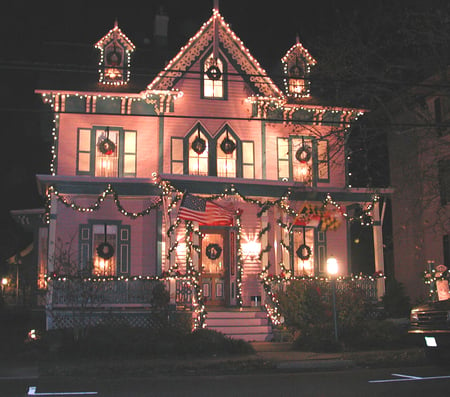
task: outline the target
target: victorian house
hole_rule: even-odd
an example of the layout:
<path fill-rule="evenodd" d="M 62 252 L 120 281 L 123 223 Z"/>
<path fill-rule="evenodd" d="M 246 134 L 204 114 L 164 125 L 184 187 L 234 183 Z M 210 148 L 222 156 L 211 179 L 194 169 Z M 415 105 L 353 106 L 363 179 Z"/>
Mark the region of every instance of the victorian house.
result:
<path fill-rule="evenodd" d="M 267 340 L 279 317 L 276 298 L 270 288 L 271 281 L 301 278 L 327 277 L 327 258 L 336 258 L 340 278 L 351 277 L 349 222 L 363 220 L 373 227 L 376 272 L 383 274 L 383 244 L 378 205 L 381 191 L 351 188 L 347 181 L 346 133 L 352 122 L 365 113 L 363 109 L 320 105 L 309 77 L 317 61 L 298 40 L 288 45 L 282 60 L 284 85 L 278 87 L 215 8 L 211 16 L 160 72 L 140 88 L 133 79 L 133 57 L 138 50 L 117 24 L 95 44 L 98 57 L 98 74 L 95 84 L 70 88 L 49 86 L 35 90 L 53 113 L 53 158 L 49 175 L 37 175 L 40 192 L 47 200 L 44 232 L 39 235 L 39 283 L 46 291 L 47 328 L 70 326 L 75 316 L 73 295 L 69 293 L 76 277 L 82 277 L 92 294 L 85 302 L 76 294 L 76 304 L 92 307 L 90 321 L 99 322 L 103 316 L 117 314 L 144 326 L 151 311 L 153 285 L 164 281 L 174 308 L 192 312 L 195 326 L 213 327 L 234 336 L 254 340 Z M 372 282 L 379 297 L 384 293 L 384 278 Z"/>

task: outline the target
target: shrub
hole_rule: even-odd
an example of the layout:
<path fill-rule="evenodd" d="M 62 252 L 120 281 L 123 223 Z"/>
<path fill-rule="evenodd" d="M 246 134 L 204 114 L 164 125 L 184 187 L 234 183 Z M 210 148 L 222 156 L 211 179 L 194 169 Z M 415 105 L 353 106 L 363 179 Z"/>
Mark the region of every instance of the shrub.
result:
<path fill-rule="evenodd" d="M 403 284 L 399 282 L 393 278 L 389 278 L 386 282 L 386 292 L 382 299 L 383 306 L 387 316 L 392 317 L 408 317 L 411 308 L 410 299 L 405 293 Z"/>

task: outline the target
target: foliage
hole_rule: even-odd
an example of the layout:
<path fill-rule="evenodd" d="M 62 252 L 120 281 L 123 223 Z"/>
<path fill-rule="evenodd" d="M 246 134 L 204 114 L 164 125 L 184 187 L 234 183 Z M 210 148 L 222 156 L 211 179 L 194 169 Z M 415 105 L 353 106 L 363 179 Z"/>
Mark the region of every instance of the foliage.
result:
<path fill-rule="evenodd" d="M 211 330 L 201 329 L 191 332 L 174 324 L 158 329 L 154 329 L 124 326 L 114 327 L 103 326 L 91 327 L 81 339 L 74 339 L 72 329 L 51 330 L 45 333 L 40 342 L 39 347 L 43 356 L 59 358 L 148 358 L 156 357 L 193 356 L 249 354 L 254 352 L 252 346 L 245 341 L 231 339 L 221 333 Z"/>
<path fill-rule="evenodd" d="M 384 309 L 388 317 L 409 317 L 409 313 L 411 308 L 410 298 L 406 295 L 403 284 L 399 282 L 393 278 L 389 278 L 386 283 L 386 290 L 385 294 L 382 298 L 382 302 L 384 306 Z"/>
<path fill-rule="evenodd" d="M 335 339 L 331 289 L 328 283 L 292 283 L 287 287 L 285 292 L 279 294 L 280 310 L 285 319 L 285 324 L 291 331 L 295 338 L 293 343 L 294 349 L 309 351 L 336 351 L 340 349 L 349 350 L 362 349 L 389 348 L 403 346 L 407 343 L 406 332 L 404 328 L 388 320 L 372 319 L 372 306 L 367 300 L 363 290 L 356 286 L 349 285 L 344 289 L 336 291 L 336 301 L 338 336 L 338 343 Z"/>
<path fill-rule="evenodd" d="M 152 292 L 152 294 L 151 303 L 154 308 L 159 309 L 163 309 L 168 308 L 168 307 L 170 300 L 170 295 L 168 290 L 163 282 L 159 282 L 153 287 Z"/>

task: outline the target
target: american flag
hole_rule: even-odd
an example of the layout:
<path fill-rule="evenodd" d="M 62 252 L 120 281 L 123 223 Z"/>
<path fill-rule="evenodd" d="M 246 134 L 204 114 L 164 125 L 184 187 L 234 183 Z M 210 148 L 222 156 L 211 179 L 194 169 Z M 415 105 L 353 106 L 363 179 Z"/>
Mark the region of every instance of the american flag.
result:
<path fill-rule="evenodd" d="M 232 225 L 233 221 L 232 213 L 226 209 L 212 202 L 200 197 L 187 193 L 184 197 L 179 208 L 178 217 L 185 220 L 196 221 L 203 225 Z"/>

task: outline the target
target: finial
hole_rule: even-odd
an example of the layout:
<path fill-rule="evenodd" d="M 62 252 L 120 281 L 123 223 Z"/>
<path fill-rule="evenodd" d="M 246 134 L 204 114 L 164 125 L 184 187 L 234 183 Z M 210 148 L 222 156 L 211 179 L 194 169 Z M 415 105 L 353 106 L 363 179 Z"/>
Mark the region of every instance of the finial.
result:
<path fill-rule="evenodd" d="M 219 11 L 219 0 L 214 0 L 213 5 L 213 9 L 217 11 L 218 13 Z"/>

